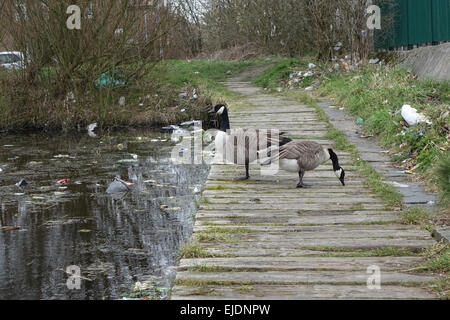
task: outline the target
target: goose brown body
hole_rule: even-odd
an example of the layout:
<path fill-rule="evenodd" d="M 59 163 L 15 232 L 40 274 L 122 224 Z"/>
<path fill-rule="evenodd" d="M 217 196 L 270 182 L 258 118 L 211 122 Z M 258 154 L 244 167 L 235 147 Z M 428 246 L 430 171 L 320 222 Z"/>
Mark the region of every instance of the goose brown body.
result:
<path fill-rule="evenodd" d="M 241 128 L 231 130 L 228 115 L 228 108 L 224 105 L 216 105 L 209 113 L 218 115 L 220 127 L 215 139 L 216 153 L 216 159 L 221 160 L 225 160 L 240 165 L 245 165 L 246 169 L 246 175 L 244 179 L 249 179 L 249 164 L 256 161 L 259 157 L 259 150 L 267 150 L 275 145 L 276 148 L 293 140 L 286 138 L 284 133 L 277 130 L 250 129 Z"/>
<path fill-rule="evenodd" d="M 327 149 L 320 145 L 319 143 L 311 141 L 292 141 L 283 145 L 277 150 L 275 150 L 272 156 L 267 160 L 262 162 L 263 165 L 270 163 L 273 161 L 278 161 L 280 169 L 291 172 L 299 172 L 299 183 L 297 187 L 302 188 L 308 186 L 303 183 L 303 179 L 305 172 L 314 170 L 322 164 L 330 160 L 332 161 L 334 172 L 344 187 L 345 185 L 345 171 L 339 164 L 338 158 L 332 149 Z"/>

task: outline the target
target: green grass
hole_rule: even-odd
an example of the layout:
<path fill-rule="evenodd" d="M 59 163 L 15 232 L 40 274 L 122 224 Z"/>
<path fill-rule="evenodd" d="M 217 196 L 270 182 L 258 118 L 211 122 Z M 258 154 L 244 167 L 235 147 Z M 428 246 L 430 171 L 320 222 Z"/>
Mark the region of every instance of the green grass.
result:
<path fill-rule="evenodd" d="M 388 65 L 383 68 L 370 66 L 348 74 L 332 73 L 323 78 L 322 84 L 319 88 L 319 93 L 323 96 L 332 96 L 336 98 L 336 104 L 345 108 L 346 112 L 364 119 L 364 129 L 367 135 L 376 135 L 381 145 L 388 147 L 397 154 L 395 160 L 402 161 L 407 159 L 409 167 L 421 164 L 416 171 L 426 177 L 431 177 L 431 170 L 438 161 L 448 152 L 446 126 L 450 125 L 450 117 L 445 114 L 450 104 L 450 81 L 416 80 L 410 74 L 394 65 Z M 421 124 L 405 129 L 399 124 L 403 119 L 401 115 L 401 109 L 404 104 L 408 104 L 425 114 L 432 121 L 433 125 Z"/>
<path fill-rule="evenodd" d="M 424 208 L 423 208 L 415 207 L 417 208 L 412 208 L 401 212 L 401 216 L 400 221 L 401 223 L 406 224 L 423 225 L 430 217 L 430 216 Z"/>
<path fill-rule="evenodd" d="M 299 58 L 280 58 L 275 65 L 261 73 L 254 79 L 254 83 L 259 86 L 265 88 L 274 89 L 279 86 L 279 82 L 284 79 L 288 78 L 292 71 L 291 71 L 293 67 L 301 65 L 307 68 L 307 63 Z"/>
<path fill-rule="evenodd" d="M 218 82 L 225 81 L 227 77 L 238 74 L 251 67 L 267 64 L 264 60 L 258 59 L 245 61 L 222 61 L 200 60 L 187 61 L 185 60 L 170 60 L 160 63 L 149 76 L 169 86 L 181 89 L 188 88 L 196 88 L 199 93 L 211 96 L 215 102 L 224 102 L 232 100 L 239 96 L 232 92 Z M 231 70 L 231 74 L 227 73 Z"/>
<path fill-rule="evenodd" d="M 182 259 L 186 259 L 207 258 L 211 258 L 216 256 L 212 254 L 202 247 L 197 243 L 193 241 L 190 241 L 181 247 L 179 251 L 179 258 Z"/>

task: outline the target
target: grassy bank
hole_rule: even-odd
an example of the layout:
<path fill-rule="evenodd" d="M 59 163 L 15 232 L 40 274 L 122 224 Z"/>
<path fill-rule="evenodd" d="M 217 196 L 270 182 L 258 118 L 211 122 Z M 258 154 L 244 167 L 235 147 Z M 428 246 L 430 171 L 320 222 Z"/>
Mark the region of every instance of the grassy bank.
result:
<path fill-rule="evenodd" d="M 172 60 L 161 62 L 150 68 L 145 68 L 146 72 L 138 81 L 131 81 L 119 86 L 94 86 L 85 92 L 75 92 L 68 89 L 67 92 L 57 92 L 51 84 L 58 80 L 52 78 L 55 72 L 50 67 L 38 77 L 40 84 L 26 83 L 21 72 L 0 71 L 0 132 L 31 130 L 73 130 L 95 122 L 104 128 L 111 128 L 127 126 L 157 126 L 177 123 L 194 119 L 203 119 L 207 116 L 205 112 L 211 104 L 232 98 L 232 94 L 217 83 L 251 66 L 264 63 L 263 59 L 245 62 L 235 61 L 185 61 Z"/>
<path fill-rule="evenodd" d="M 308 69 L 309 59 L 288 59 L 267 70 L 255 79 L 255 84 L 273 91 L 280 88 L 289 96 L 305 101 L 305 87 L 314 86 L 314 91 L 309 95 L 315 98 L 326 97 L 334 99 L 336 106 L 343 109 L 361 123 L 366 135 L 376 137 L 381 145 L 390 149 L 390 155 L 399 167 L 410 173 L 416 173 L 415 178 L 426 182 L 429 189 L 440 192 L 442 196 L 442 204 L 448 207 L 449 191 L 450 166 L 448 141 L 450 132 L 450 81 L 418 80 L 414 75 L 394 65 L 371 65 L 347 72 L 340 68 L 336 69 L 332 64 L 322 64 L 314 61 L 315 67 Z M 408 127 L 401 116 L 401 107 L 407 103 L 428 117 L 432 124 L 422 123 L 416 126 Z M 291 78 L 296 78 L 299 71 L 313 71 L 314 75 L 301 78 L 295 84 Z"/>

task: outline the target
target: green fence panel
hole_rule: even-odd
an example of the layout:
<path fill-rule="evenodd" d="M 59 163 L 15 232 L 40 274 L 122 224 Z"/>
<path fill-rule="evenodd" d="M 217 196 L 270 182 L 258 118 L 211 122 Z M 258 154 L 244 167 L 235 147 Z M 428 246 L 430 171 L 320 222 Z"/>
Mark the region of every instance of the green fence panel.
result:
<path fill-rule="evenodd" d="M 409 45 L 430 42 L 432 41 L 432 23 L 431 4 L 431 0 L 408 0 L 408 27 Z"/>
<path fill-rule="evenodd" d="M 390 24 L 385 20 L 381 31 L 375 31 L 375 39 L 374 43 L 376 49 L 385 48 L 385 49 L 434 42 L 446 41 L 450 40 L 450 0 L 395 0 L 390 4 L 383 0 L 379 0 L 374 3 L 380 6 L 383 18 L 387 18 L 392 21 Z"/>
<path fill-rule="evenodd" d="M 396 9 L 395 21 L 396 27 L 395 25 L 396 31 L 396 37 L 394 40 L 393 46 L 397 47 L 400 46 L 407 46 L 409 43 L 409 31 L 408 33 L 409 19 L 408 15 L 409 9 L 408 4 L 408 0 L 399 0 Z"/>
<path fill-rule="evenodd" d="M 432 0 L 431 4 L 432 6 L 432 31 L 433 35 L 432 37 L 432 41 L 436 42 L 449 40 L 449 20 L 450 0 Z"/>

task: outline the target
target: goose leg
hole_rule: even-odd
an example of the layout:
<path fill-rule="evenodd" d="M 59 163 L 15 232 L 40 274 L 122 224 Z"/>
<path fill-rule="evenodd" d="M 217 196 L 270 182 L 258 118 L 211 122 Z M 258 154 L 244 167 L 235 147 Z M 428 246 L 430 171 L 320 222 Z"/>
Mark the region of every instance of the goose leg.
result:
<path fill-rule="evenodd" d="M 304 188 L 311 187 L 311 185 L 307 185 L 303 183 L 303 178 L 305 174 L 305 172 L 303 171 L 299 171 L 299 185 L 298 183 L 297 188 Z"/>
<path fill-rule="evenodd" d="M 248 180 L 250 178 L 249 173 L 249 161 L 250 160 L 246 159 L 245 164 L 246 171 L 246 175 L 245 177 L 241 177 L 236 180 L 243 181 Z"/>

